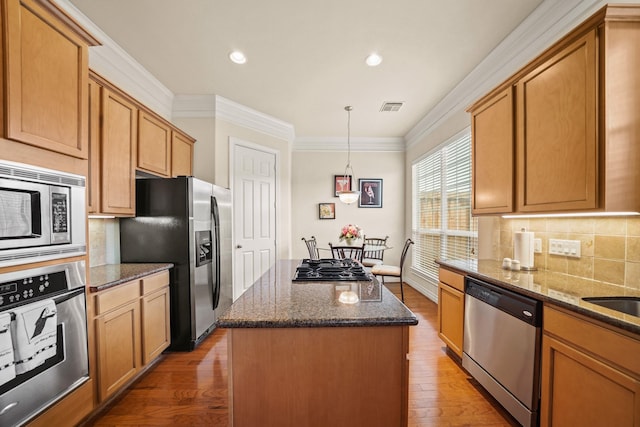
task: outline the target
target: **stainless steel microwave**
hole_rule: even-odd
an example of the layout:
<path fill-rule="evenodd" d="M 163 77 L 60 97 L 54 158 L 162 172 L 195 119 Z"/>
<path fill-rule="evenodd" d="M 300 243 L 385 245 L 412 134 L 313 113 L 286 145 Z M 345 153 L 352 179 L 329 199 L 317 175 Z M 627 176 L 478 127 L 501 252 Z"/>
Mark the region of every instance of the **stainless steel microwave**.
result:
<path fill-rule="evenodd" d="M 0 267 L 15 265 L 86 254 L 86 177 L 13 162 L 0 161 Z"/>

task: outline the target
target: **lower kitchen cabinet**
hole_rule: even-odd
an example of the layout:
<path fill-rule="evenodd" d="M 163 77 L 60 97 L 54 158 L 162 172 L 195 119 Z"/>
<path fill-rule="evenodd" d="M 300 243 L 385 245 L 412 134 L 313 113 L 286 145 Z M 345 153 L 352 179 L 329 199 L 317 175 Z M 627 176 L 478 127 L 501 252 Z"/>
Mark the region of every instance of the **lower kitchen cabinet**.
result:
<path fill-rule="evenodd" d="M 96 310 L 95 325 L 97 360 L 98 401 L 102 402 L 137 377 L 149 363 L 153 362 L 170 344 L 169 283 L 168 270 L 125 283 L 95 294 L 95 304 Z"/>
<path fill-rule="evenodd" d="M 464 302 L 464 275 L 444 268 L 439 268 L 439 275 L 438 300 L 438 335 L 455 354 L 462 357 L 463 345 Z"/>
<path fill-rule="evenodd" d="M 640 350 L 640 340 L 625 332 L 547 304 L 544 309 L 544 331 L 542 347 L 542 355 L 541 426 L 556 426 L 581 425 L 594 427 L 623 426 L 640 427 Z"/>

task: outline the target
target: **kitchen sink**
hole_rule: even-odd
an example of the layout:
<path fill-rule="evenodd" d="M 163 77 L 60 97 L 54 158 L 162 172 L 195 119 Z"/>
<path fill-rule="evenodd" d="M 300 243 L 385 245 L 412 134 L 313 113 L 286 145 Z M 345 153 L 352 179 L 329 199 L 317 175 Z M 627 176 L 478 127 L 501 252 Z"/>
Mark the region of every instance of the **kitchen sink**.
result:
<path fill-rule="evenodd" d="M 636 297 L 584 297 L 583 300 L 590 303 L 598 305 L 624 313 L 631 315 L 640 317 L 640 298 Z"/>

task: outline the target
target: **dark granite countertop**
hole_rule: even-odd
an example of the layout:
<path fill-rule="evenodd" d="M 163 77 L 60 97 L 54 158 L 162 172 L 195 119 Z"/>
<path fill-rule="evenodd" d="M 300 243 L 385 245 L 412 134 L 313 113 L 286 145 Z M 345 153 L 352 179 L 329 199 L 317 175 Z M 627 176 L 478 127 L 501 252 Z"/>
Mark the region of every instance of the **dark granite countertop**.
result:
<path fill-rule="evenodd" d="M 281 260 L 245 291 L 217 321 L 217 326 L 227 328 L 331 327 L 356 326 L 391 326 L 414 325 L 418 323 L 416 316 L 385 287 L 376 280 L 369 282 L 291 282 L 300 260 Z M 359 296 L 359 302 L 352 304 L 346 304 L 339 301 L 340 295 L 346 291 L 352 291 Z"/>
<path fill-rule="evenodd" d="M 90 278 L 90 292 L 98 292 L 129 281 L 172 268 L 174 264 L 168 263 L 130 263 L 128 264 L 109 264 L 90 268 L 89 276 Z"/>
<path fill-rule="evenodd" d="M 458 260 L 454 261 L 438 260 L 438 264 L 452 268 L 468 275 L 520 293 L 545 302 L 550 302 L 587 316 L 640 335 L 640 317 L 630 315 L 583 301 L 582 297 L 602 297 L 619 296 L 640 297 L 640 291 L 570 275 L 542 270 L 530 272 L 524 271 L 513 271 L 502 269 L 500 261 L 490 260 Z"/>

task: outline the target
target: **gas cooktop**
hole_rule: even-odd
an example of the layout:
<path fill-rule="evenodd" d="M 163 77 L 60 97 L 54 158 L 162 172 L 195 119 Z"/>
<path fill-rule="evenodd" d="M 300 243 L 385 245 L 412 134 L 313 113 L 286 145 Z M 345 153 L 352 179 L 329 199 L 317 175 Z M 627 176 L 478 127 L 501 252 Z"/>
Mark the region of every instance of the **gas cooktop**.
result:
<path fill-rule="evenodd" d="M 371 281 L 372 277 L 366 272 L 361 264 L 351 259 L 321 259 L 317 260 L 303 259 L 301 263 L 297 268 L 292 281 Z"/>

